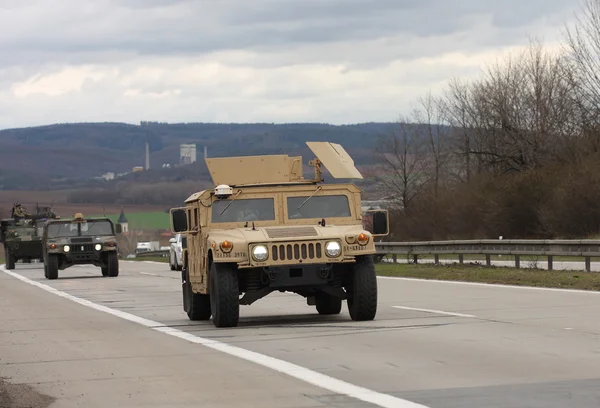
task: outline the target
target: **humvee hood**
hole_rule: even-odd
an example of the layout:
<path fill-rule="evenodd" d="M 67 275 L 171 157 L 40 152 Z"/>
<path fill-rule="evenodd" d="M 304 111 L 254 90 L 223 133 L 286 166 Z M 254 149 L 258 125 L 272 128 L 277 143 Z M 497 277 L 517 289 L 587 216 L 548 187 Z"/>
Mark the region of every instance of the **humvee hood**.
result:
<path fill-rule="evenodd" d="M 345 225 L 341 226 L 329 225 L 322 227 L 318 225 L 314 226 L 302 225 L 304 226 L 284 226 L 256 227 L 254 231 L 252 227 L 223 230 L 211 230 L 210 234 L 210 238 L 217 241 L 223 240 L 246 241 L 249 243 L 262 242 L 277 242 L 295 240 L 312 240 L 340 238 L 348 234 L 359 234 L 362 232 L 370 236 L 371 234 L 364 230 L 361 225 Z"/>

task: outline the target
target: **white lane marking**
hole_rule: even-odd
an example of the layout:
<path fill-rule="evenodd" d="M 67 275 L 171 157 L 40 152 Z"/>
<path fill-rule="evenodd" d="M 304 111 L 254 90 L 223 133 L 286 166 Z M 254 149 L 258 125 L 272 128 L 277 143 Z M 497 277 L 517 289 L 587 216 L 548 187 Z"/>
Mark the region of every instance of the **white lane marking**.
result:
<path fill-rule="evenodd" d="M 459 313 L 440 311 L 442 310 L 436 310 L 417 308 L 402 306 L 392 306 L 393 308 L 409 310 L 426 312 L 430 313 L 446 315 L 461 317 L 474 318 L 477 316 L 466 314 Z"/>
<path fill-rule="evenodd" d="M 79 304 L 144 326 L 156 331 L 186 340 L 257 364 L 274 370 L 331 392 L 346 396 L 386 408 L 429 408 L 429 407 L 348 383 L 291 363 L 225 343 L 200 337 L 132 314 L 107 307 L 69 294 L 49 286 L 29 279 L 19 274 L 4 269 L 4 265 L 0 265 L 0 270 L 9 275 L 24 282 Z"/>
<path fill-rule="evenodd" d="M 430 279 L 410 278 L 400 277 L 378 276 L 378 279 L 400 280 L 409 281 L 433 283 L 450 284 L 459 285 L 476 286 L 493 288 L 514 289 L 545 291 L 560 292 L 584 294 L 600 295 L 600 291 L 571 289 L 549 288 L 544 287 L 522 286 L 514 285 L 492 284 L 475 282 L 451 281 Z"/>
<path fill-rule="evenodd" d="M 145 272 L 139 272 L 140 274 L 152 276 L 162 276 L 158 274 L 149 273 Z"/>

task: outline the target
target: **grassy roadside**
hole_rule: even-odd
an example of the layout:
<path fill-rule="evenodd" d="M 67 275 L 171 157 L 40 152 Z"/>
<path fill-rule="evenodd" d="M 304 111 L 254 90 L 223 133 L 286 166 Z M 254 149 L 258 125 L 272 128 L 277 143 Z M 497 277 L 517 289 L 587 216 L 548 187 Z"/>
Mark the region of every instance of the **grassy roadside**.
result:
<path fill-rule="evenodd" d="M 552 271 L 529 269 L 520 269 L 505 267 L 489 267 L 473 265 L 436 265 L 392 264 L 377 264 L 377 273 L 381 276 L 404 277 L 426 279 L 512 285 L 555 288 L 565 288 L 600 291 L 600 273 L 579 271 Z"/>

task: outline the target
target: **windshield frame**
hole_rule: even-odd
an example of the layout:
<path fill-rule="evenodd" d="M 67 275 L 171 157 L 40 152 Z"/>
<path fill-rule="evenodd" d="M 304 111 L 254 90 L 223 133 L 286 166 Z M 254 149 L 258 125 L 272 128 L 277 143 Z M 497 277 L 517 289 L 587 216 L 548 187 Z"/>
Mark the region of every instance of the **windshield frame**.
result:
<path fill-rule="evenodd" d="M 114 224 L 108 219 L 90 219 L 92 220 L 79 221 L 77 222 L 69 220 L 60 221 L 47 223 L 44 227 L 44 237 L 47 239 L 59 239 L 78 238 L 87 237 L 91 238 L 96 237 L 109 237 L 115 235 Z M 111 228 L 111 233 L 107 234 L 102 234 L 96 233 L 88 235 L 83 235 L 81 229 L 81 224 L 87 223 L 92 224 L 97 222 L 101 222 L 108 223 Z M 78 226 L 76 235 L 58 236 L 50 236 L 49 233 L 50 227 L 54 225 L 68 225 L 70 224 L 77 224 Z"/>
<path fill-rule="evenodd" d="M 280 207 L 279 198 L 277 193 L 267 194 L 242 192 L 235 200 L 233 204 L 229 207 L 225 213 L 232 210 L 236 202 L 251 199 L 267 199 L 273 201 L 274 218 L 270 220 L 231 221 L 213 221 L 213 211 L 215 208 L 214 203 L 218 201 L 231 201 L 233 196 L 226 200 L 221 200 L 214 198 L 210 210 L 206 212 L 207 221 L 208 225 L 221 228 L 242 227 L 247 223 L 251 228 L 253 221 L 256 227 L 280 225 Z"/>
<path fill-rule="evenodd" d="M 304 224 L 314 222 L 316 223 L 324 218 L 327 222 L 328 220 L 337 221 L 354 221 L 355 215 L 354 197 L 352 193 L 346 191 L 334 190 L 321 190 L 311 197 L 304 205 L 308 205 L 310 201 L 320 197 L 333 196 L 344 196 L 348 199 L 349 214 L 348 216 L 336 217 L 323 217 L 323 216 L 311 218 L 291 218 L 288 209 L 288 198 L 304 197 L 304 199 L 310 197 L 313 192 L 311 191 L 301 191 L 285 193 L 282 197 L 282 203 L 284 214 L 286 224 Z"/>

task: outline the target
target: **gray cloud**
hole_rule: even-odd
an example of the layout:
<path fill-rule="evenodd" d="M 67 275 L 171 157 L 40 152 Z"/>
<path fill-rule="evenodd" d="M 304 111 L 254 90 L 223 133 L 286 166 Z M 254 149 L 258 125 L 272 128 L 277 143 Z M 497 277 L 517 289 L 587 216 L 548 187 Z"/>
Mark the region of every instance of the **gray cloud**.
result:
<path fill-rule="evenodd" d="M 438 58 L 447 53 L 477 54 L 494 52 L 500 48 L 526 44 L 529 34 L 555 35 L 561 24 L 571 16 L 576 7 L 571 0 L 253 0 L 99 0 L 92 1 L 64 0 L 58 4 L 47 0 L 3 1 L 0 7 L 0 122 L 0 127 L 28 123 L 80 120 L 121 120 L 133 122 L 154 117 L 161 120 L 314 120 L 325 121 L 392 120 L 419 94 L 442 86 L 444 80 L 457 75 L 471 75 L 478 70 L 477 62 L 448 59 L 433 65 L 422 58 Z"/>

